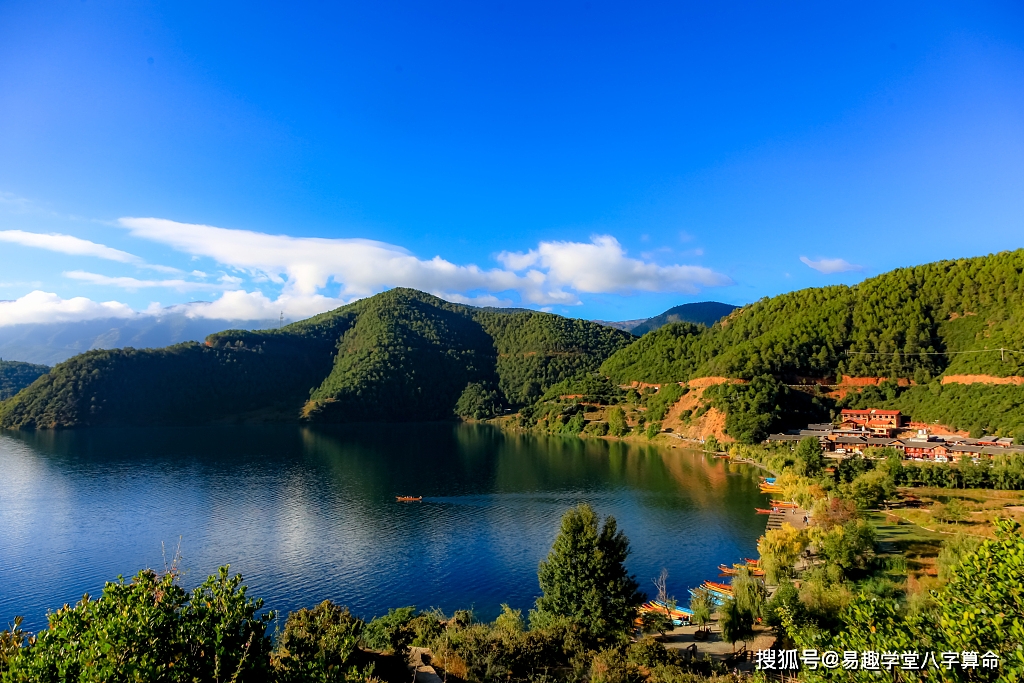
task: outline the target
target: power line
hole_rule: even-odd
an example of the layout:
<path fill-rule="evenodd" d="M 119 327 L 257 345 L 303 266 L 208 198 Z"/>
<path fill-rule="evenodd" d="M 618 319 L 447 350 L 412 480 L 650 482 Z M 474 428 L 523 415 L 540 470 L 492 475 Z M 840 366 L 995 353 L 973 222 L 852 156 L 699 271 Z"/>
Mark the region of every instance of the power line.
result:
<path fill-rule="evenodd" d="M 945 356 L 952 355 L 978 353 L 994 353 L 999 352 L 1003 358 L 1005 353 L 1011 353 L 1022 354 L 1024 351 L 1001 348 L 995 349 L 972 350 L 962 351 L 936 352 L 863 352 L 845 351 L 845 355 L 875 355 L 894 356 L 898 355 L 909 356 L 932 355 L 943 355 Z"/>

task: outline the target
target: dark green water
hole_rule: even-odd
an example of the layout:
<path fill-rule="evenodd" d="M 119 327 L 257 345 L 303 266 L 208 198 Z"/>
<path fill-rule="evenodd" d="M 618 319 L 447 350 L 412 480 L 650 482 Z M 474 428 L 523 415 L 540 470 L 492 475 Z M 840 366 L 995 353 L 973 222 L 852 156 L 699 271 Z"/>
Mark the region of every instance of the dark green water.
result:
<path fill-rule="evenodd" d="M 766 521 L 752 510 L 766 501 L 757 489 L 757 471 L 690 451 L 602 441 L 506 434 L 484 425 L 429 424 L 425 425 L 363 425 L 341 429 L 237 427 L 21 433 L 0 433 L 0 624 L 22 614 L 31 630 L 45 625 L 45 611 L 100 591 L 105 580 L 164 565 L 161 542 L 170 558 L 179 538 L 189 586 L 226 563 L 244 575 L 252 594 L 264 598 L 268 608 L 288 611 L 330 598 L 366 618 L 406 604 L 450 610 L 471 607 L 483 618 L 493 618 L 502 602 L 528 609 L 538 593 L 536 569 L 556 535 L 560 516 L 570 505 L 588 501 L 602 514 L 613 514 L 633 544 L 629 565 L 646 591 L 662 567 L 668 567 L 670 591 L 684 599 L 687 588 L 718 576 L 716 565 L 753 555 Z M 423 495 L 423 503 L 396 503 L 395 495 Z"/>

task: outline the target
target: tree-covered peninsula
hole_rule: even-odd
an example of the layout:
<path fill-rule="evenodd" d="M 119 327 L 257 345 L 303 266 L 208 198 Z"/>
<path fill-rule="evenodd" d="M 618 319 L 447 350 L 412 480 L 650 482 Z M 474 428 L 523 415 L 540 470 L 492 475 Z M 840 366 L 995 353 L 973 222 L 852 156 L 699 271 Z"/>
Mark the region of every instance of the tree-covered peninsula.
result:
<path fill-rule="evenodd" d="M 453 418 L 457 403 L 483 417 L 523 405 L 540 397 L 550 386 L 582 372 L 595 371 L 603 360 L 633 339 L 627 332 L 540 312 L 476 308 L 450 303 L 412 289 L 395 289 L 273 331 L 225 331 L 209 336 L 204 343 L 185 343 L 161 349 L 124 349 L 91 351 L 69 359 L 0 406 L 0 426 L 11 428 L 49 428 L 106 425 L 186 424 L 246 420 L 305 420 L 316 422 L 437 420 Z"/>

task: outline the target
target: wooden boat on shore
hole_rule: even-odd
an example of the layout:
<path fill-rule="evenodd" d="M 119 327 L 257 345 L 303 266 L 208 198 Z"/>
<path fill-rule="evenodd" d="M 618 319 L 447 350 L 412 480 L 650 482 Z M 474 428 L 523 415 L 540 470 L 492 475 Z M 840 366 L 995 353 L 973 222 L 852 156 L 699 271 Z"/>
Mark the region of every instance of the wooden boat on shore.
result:
<path fill-rule="evenodd" d="M 639 613 L 655 613 L 664 614 L 669 617 L 674 626 L 681 626 L 687 624 L 691 620 L 692 612 L 685 608 L 671 608 L 666 604 L 656 600 L 652 600 L 642 605 L 639 609 Z"/>
<path fill-rule="evenodd" d="M 716 591 L 731 596 L 733 591 L 731 585 L 709 581 L 705 581 L 703 586 L 709 590 Z"/>
<path fill-rule="evenodd" d="M 677 606 L 673 608 L 661 601 L 657 600 L 652 600 L 645 604 L 651 605 L 652 609 L 656 609 L 670 612 L 675 617 L 689 620 L 692 616 L 693 612 L 688 608 Z"/>
<path fill-rule="evenodd" d="M 729 596 L 728 596 L 708 590 L 707 592 L 710 597 L 713 604 L 717 606 L 721 606 Z M 696 597 L 697 593 L 696 589 L 688 589 L 688 592 L 692 595 L 690 596 Z"/>
<path fill-rule="evenodd" d="M 789 501 L 780 501 L 772 500 L 771 502 L 773 507 L 776 507 L 782 509 L 798 509 L 799 507 L 797 503 Z"/>
<path fill-rule="evenodd" d="M 764 571 L 760 569 L 755 565 L 737 563 L 730 567 L 723 564 L 719 564 L 718 568 L 722 576 L 732 577 L 733 576 L 737 576 L 741 570 L 746 570 L 751 576 L 760 577 L 764 576 Z"/>
<path fill-rule="evenodd" d="M 421 496 L 396 496 L 396 502 L 417 502 L 422 501 L 423 497 Z"/>

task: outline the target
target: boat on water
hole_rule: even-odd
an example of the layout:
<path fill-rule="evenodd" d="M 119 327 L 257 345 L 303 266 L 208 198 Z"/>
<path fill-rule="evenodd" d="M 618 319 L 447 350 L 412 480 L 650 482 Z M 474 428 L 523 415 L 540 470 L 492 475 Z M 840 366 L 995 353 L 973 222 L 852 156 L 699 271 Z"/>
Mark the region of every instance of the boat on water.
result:
<path fill-rule="evenodd" d="M 723 605 L 726 599 L 732 596 L 728 596 L 709 590 L 707 592 L 711 600 L 714 605 L 719 606 Z M 693 589 L 688 589 L 688 592 L 695 598 L 697 594 L 697 590 Z"/>
<path fill-rule="evenodd" d="M 750 576 L 759 577 L 764 577 L 764 571 L 753 566 L 742 564 L 736 564 L 731 567 L 729 567 L 721 563 L 718 567 L 721 573 L 721 576 L 726 577 L 737 576 L 741 569 L 747 570 Z"/>
<path fill-rule="evenodd" d="M 396 501 L 401 502 L 417 502 L 422 501 L 423 497 L 421 496 L 396 496 Z"/>
<path fill-rule="evenodd" d="M 776 478 L 774 477 L 759 477 L 762 483 L 772 485 L 770 484 L 775 484 Z"/>
<path fill-rule="evenodd" d="M 733 591 L 731 585 L 715 582 L 705 581 L 703 586 L 709 590 L 720 592 L 731 596 Z"/>
<path fill-rule="evenodd" d="M 672 621 L 673 625 L 680 626 L 690 622 L 693 614 L 692 611 L 686 608 L 680 607 L 671 608 L 663 602 L 656 600 L 650 600 L 639 608 L 640 613 L 658 613 L 667 614 Z"/>
<path fill-rule="evenodd" d="M 776 507 L 782 509 L 796 509 L 799 507 L 797 503 L 789 501 L 782 501 L 772 500 L 771 502 L 773 507 Z"/>
<path fill-rule="evenodd" d="M 755 508 L 756 515 L 757 514 L 763 514 L 768 515 L 772 514 L 773 510 L 767 509 Z"/>

